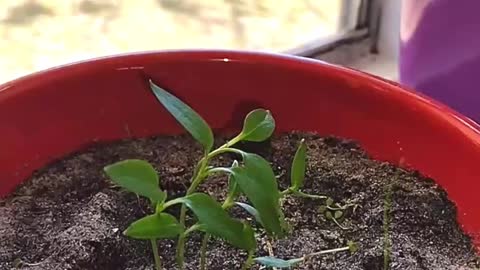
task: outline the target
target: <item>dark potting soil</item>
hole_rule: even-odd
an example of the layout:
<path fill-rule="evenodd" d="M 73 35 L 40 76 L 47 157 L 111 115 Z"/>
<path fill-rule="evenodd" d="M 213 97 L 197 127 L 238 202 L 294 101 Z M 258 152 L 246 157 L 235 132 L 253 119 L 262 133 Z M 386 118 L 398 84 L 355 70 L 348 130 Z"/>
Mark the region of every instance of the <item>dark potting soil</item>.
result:
<path fill-rule="evenodd" d="M 317 251 L 345 246 L 350 239 L 360 245 L 357 253 L 344 252 L 312 258 L 294 269 L 383 269 L 383 224 L 385 187 L 392 183 L 391 229 L 388 234 L 392 241 L 391 269 L 474 269 L 480 265 L 470 240 L 461 230 L 456 222 L 456 208 L 447 198 L 446 192 L 430 180 L 415 172 L 405 171 L 385 163 L 373 161 L 353 143 L 332 138 L 323 138 L 310 134 L 304 134 L 308 147 L 308 165 L 305 192 L 313 194 L 326 194 L 341 203 L 355 203 L 361 207 L 348 209 L 340 224 L 344 229 L 325 217 L 318 209 L 326 201 L 287 197 L 283 204 L 284 212 L 293 230 L 287 238 L 270 243 L 260 232 L 257 255 L 268 256 L 269 244 L 276 257 L 287 259 L 298 257 Z M 12 269 L 16 266 L 23 269 L 40 270 L 69 269 L 154 269 L 149 242 L 125 238 L 122 233 L 129 223 L 151 211 L 145 200 L 113 186 L 103 173 L 103 166 L 128 158 L 145 159 L 152 163 L 159 172 L 162 187 L 172 197 L 183 195 L 188 184 L 194 166 L 202 151 L 188 136 L 128 140 L 106 145 L 99 145 L 54 163 L 39 171 L 9 197 L 0 201 L 0 269 Z M 257 152 L 271 162 L 282 188 L 286 188 L 289 181 L 289 168 L 299 140 L 300 134 L 280 135 L 267 142 L 239 146 L 250 152 Z M 211 239 L 208 245 L 208 269 L 238 269 L 247 255 L 216 239 Z M 193 233 L 186 247 L 187 269 L 198 269 L 198 257 L 201 235 Z M 200 189 L 222 200 L 226 187 L 226 177 L 219 176 L 208 179 Z M 175 240 L 161 240 L 158 247 L 166 269 L 174 269 Z M 234 157 L 226 155 L 216 159 L 217 164 L 230 165 Z M 238 209 L 233 209 L 232 214 L 239 217 L 249 217 Z M 253 269 L 261 269 L 257 264 Z"/>

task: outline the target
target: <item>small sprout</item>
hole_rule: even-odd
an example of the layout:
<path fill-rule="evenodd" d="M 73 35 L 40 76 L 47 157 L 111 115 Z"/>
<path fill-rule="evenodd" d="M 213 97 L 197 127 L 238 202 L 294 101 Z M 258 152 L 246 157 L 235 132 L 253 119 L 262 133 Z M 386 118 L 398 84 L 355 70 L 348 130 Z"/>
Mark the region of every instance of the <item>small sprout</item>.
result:
<path fill-rule="evenodd" d="M 321 205 L 318 209 L 320 213 L 324 214 L 325 218 L 332 221 L 343 230 L 347 230 L 348 229 L 341 225 L 339 221 L 345 217 L 345 212 L 349 207 L 353 207 L 357 204 L 348 204 L 342 205 L 338 203 L 335 203 L 332 198 L 328 198 L 325 203 L 325 205 Z"/>
<path fill-rule="evenodd" d="M 326 199 L 326 196 L 303 193 L 305 192 L 300 191 L 304 184 L 306 168 L 306 149 L 307 149 L 304 138 L 300 142 L 292 162 L 291 169 L 290 168 L 291 173 L 290 177 L 291 179 L 291 183 L 289 188 L 281 192 L 281 196 L 284 196 L 290 194 L 297 197 L 312 199 Z"/>
<path fill-rule="evenodd" d="M 348 241 L 347 246 L 348 244 L 349 250 L 352 254 L 353 253 L 357 252 L 359 248 L 357 243 L 352 241 Z"/>
<path fill-rule="evenodd" d="M 291 168 L 291 189 L 295 191 L 297 191 L 303 187 L 304 179 L 305 179 L 306 163 L 306 146 L 305 141 L 306 140 L 302 139 L 298 147 L 293 160 Z"/>
<path fill-rule="evenodd" d="M 334 202 L 334 201 L 330 196 L 328 199 L 327 197 L 326 204 L 328 206 L 332 206 Z"/>

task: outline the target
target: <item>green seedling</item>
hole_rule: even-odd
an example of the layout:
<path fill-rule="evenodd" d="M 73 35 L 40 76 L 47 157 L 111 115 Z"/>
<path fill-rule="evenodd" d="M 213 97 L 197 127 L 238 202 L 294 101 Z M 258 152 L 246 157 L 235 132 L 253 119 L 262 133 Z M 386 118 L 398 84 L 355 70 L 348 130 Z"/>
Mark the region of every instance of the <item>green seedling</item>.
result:
<path fill-rule="evenodd" d="M 292 165 L 292 187 L 286 192 L 279 192 L 277 180 L 268 161 L 256 154 L 248 153 L 234 147 L 238 142 L 245 141 L 260 142 L 270 138 L 275 128 L 275 122 L 271 113 L 264 109 L 253 110 L 246 116 L 241 132 L 218 148 L 214 148 L 214 140 L 213 133 L 206 121 L 189 106 L 173 95 L 150 81 L 150 87 L 154 95 L 163 106 L 193 138 L 202 145 L 204 153 L 193 170 L 193 174 L 185 196 L 169 200 L 165 191 L 161 190 L 159 176 L 151 164 L 141 160 L 124 160 L 108 166 L 104 169 L 109 178 L 118 186 L 150 200 L 154 210 L 146 216 L 130 224 L 123 234 L 129 237 L 150 241 L 157 270 L 162 269 L 157 240 L 177 237 L 176 258 L 179 270 L 185 269 L 184 262 L 185 242 L 190 233 L 197 231 L 204 234 L 200 252 L 200 270 L 206 269 L 206 250 L 209 239 L 213 236 L 222 240 L 239 249 L 245 250 L 248 255 L 242 269 L 249 269 L 254 262 L 254 256 L 256 249 L 256 241 L 254 231 L 248 222 L 231 217 L 227 211 L 232 207 L 239 207 L 247 211 L 272 239 L 277 239 L 285 236 L 286 224 L 281 206 L 281 197 L 287 193 L 302 196 L 301 189 L 305 175 L 305 144 L 302 140 Z M 197 192 L 197 188 L 213 174 L 228 174 L 228 187 L 226 199 L 221 203 L 208 194 Z M 210 164 L 212 159 L 224 153 L 234 153 L 241 156 L 241 161 L 235 161 L 230 167 L 215 167 Z M 167 214 L 165 210 L 176 205 L 180 205 L 180 213 L 178 217 Z M 188 227 L 185 221 L 188 210 L 192 212 L 196 222 Z M 235 201 L 241 195 L 249 201 L 245 203 Z"/>
<path fill-rule="evenodd" d="M 347 209 L 352 208 L 353 210 L 351 211 L 355 212 L 358 205 L 356 204 L 351 203 L 347 203 L 343 205 L 334 202 L 333 198 L 328 197 L 325 202 L 325 205 L 321 205 L 318 209 L 318 211 L 324 215 L 326 219 L 331 221 L 333 222 L 342 229 L 347 231 L 347 228 L 341 225 L 341 221 L 345 218 L 345 213 Z"/>
<path fill-rule="evenodd" d="M 308 198 L 313 199 L 326 199 L 326 196 L 310 194 L 305 193 L 301 191 L 302 187 L 303 189 L 306 172 L 307 162 L 307 153 L 306 151 L 307 149 L 304 138 L 303 140 L 302 138 L 293 159 L 290 171 L 290 178 L 291 182 L 290 187 L 282 192 L 282 196 L 288 195 L 292 195 L 298 197 Z"/>

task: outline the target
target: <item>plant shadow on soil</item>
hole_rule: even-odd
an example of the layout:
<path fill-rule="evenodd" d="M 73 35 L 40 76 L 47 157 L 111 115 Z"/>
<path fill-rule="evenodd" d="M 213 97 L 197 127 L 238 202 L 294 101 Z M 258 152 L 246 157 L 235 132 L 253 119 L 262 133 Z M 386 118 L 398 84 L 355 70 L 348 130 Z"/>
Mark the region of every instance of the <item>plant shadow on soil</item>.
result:
<path fill-rule="evenodd" d="M 357 242 L 360 249 L 355 253 L 344 252 L 312 258 L 294 269 L 383 269 L 383 236 L 384 186 L 393 182 L 390 233 L 392 244 L 390 269 L 475 269 L 479 264 L 473 245 L 456 222 L 456 207 L 448 200 L 446 192 L 432 181 L 415 172 L 404 171 L 388 164 L 371 160 L 355 143 L 333 138 L 323 138 L 314 134 L 290 133 L 276 136 L 265 143 L 254 143 L 238 145 L 246 151 L 258 153 L 271 162 L 282 189 L 287 188 L 289 183 L 289 168 L 300 138 L 305 138 L 308 148 L 308 164 L 304 191 L 311 194 L 327 195 L 341 203 L 355 203 L 360 206 L 355 211 L 349 210 L 341 224 L 346 230 L 325 219 L 318 209 L 325 201 L 290 197 L 284 199 L 283 208 L 292 230 L 288 238 L 271 242 L 275 257 L 290 259 L 321 250 L 345 246 L 349 240 Z M 0 269 L 13 269 L 16 262 L 21 268 L 34 270 L 67 269 L 153 269 L 153 260 L 148 241 L 128 240 L 121 232 L 134 220 L 148 214 L 150 210 L 146 201 L 113 186 L 103 173 L 103 166 L 129 158 L 149 160 L 158 171 L 162 187 L 172 198 L 184 195 L 194 166 L 203 152 L 188 136 L 178 136 L 127 140 L 95 146 L 53 163 L 37 172 L 10 196 L 0 201 Z M 247 255 L 216 239 L 210 239 L 208 246 L 208 269 L 239 269 Z M 201 234 L 193 233 L 186 245 L 186 269 L 198 269 Z M 220 199 L 224 199 L 227 182 L 225 176 L 217 176 L 209 178 L 199 189 Z M 161 240 L 158 245 L 165 269 L 174 269 L 175 240 Z M 267 238 L 257 226 L 258 241 L 257 256 L 268 256 Z M 225 155 L 215 159 L 216 165 L 230 165 L 235 156 Z M 235 217 L 252 220 L 243 210 L 234 208 L 231 212 Z M 172 214 L 178 214 L 178 208 L 172 208 Z M 221 144 L 226 139 L 218 139 L 216 143 Z M 257 264 L 251 269 L 260 269 Z"/>

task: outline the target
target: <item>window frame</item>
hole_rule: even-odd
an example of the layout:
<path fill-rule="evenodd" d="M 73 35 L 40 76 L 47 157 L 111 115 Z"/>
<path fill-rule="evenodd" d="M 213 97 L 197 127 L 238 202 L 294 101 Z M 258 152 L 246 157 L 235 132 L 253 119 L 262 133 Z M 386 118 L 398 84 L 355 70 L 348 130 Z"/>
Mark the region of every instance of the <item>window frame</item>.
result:
<path fill-rule="evenodd" d="M 381 0 L 362 0 L 358 1 L 348 0 L 343 0 L 342 3 L 339 19 L 339 26 L 338 33 L 333 35 L 316 39 L 310 42 L 305 43 L 284 52 L 284 53 L 298 56 L 309 57 L 317 57 L 322 54 L 330 52 L 346 44 L 351 44 L 363 41 L 367 39 L 371 39 L 371 49 L 375 51 L 380 14 Z"/>

